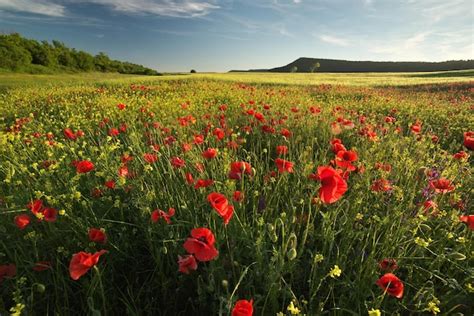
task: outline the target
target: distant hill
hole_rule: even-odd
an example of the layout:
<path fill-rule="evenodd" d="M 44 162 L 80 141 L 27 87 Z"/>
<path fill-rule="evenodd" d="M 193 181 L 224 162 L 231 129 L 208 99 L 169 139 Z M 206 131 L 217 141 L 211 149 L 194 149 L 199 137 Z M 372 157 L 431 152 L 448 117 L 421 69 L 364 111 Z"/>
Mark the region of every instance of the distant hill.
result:
<path fill-rule="evenodd" d="M 354 61 L 327 59 L 308 58 L 302 57 L 285 66 L 269 69 L 270 72 L 311 72 L 313 66 L 315 72 L 429 72 L 440 71 L 459 70 L 474 69 L 474 60 L 458 60 L 439 62 L 385 62 L 363 61 Z M 319 67 L 314 66 L 318 63 Z"/>
<path fill-rule="evenodd" d="M 105 53 L 100 53 L 94 56 L 86 52 L 67 47 L 63 43 L 53 40 L 51 44 L 46 41 L 39 42 L 31 39 L 27 39 L 16 33 L 10 34 L 0 34 L 0 70 L 2 69 L 13 72 L 40 73 L 88 72 L 96 71 L 99 72 L 112 72 L 126 74 L 149 75 L 160 75 L 157 71 L 137 64 L 110 59 Z"/>
<path fill-rule="evenodd" d="M 474 69 L 474 60 L 456 60 L 440 62 L 386 62 L 364 61 L 353 61 L 329 59 L 317 58 L 310 58 L 302 57 L 284 66 L 270 69 L 256 69 L 246 70 L 249 72 L 296 72 L 300 73 L 317 72 L 393 72 L 434 72 L 439 71 L 462 70 Z M 231 70 L 232 73 L 241 70 Z"/>

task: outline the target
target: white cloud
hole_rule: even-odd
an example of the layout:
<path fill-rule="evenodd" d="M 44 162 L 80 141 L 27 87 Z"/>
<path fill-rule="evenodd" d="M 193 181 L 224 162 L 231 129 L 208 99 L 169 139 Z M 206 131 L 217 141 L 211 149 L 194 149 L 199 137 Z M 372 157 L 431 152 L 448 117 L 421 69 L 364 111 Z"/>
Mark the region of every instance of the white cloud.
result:
<path fill-rule="evenodd" d="M 24 12 L 50 16 L 60 17 L 65 15 L 65 7 L 62 5 L 54 3 L 49 1 L 21 0 L 0 0 L 0 9 L 7 11 Z"/>
<path fill-rule="evenodd" d="M 126 14 L 146 14 L 177 17 L 194 17 L 207 15 L 212 10 L 219 8 L 213 1 L 189 0 L 41 0 L 37 1 L 33 0 L 0 0 L 0 9 L 11 11 L 31 13 L 42 15 L 60 17 L 66 15 L 66 8 L 67 4 L 80 3 L 89 3 L 102 5 L 116 11 Z"/>
<path fill-rule="evenodd" d="M 329 35 L 320 35 L 319 38 L 321 40 L 324 42 L 335 45 L 340 46 L 349 46 L 349 41 L 345 39 Z"/>

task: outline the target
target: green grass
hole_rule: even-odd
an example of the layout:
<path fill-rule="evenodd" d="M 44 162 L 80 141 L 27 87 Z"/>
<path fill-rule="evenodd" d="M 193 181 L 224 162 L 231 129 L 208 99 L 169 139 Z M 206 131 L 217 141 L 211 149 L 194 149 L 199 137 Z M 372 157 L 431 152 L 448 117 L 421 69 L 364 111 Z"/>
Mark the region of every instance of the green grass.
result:
<path fill-rule="evenodd" d="M 473 158 L 454 159 L 453 155 L 463 150 L 473 155 L 464 144 L 464 134 L 474 128 L 472 84 L 467 77 L 415 78 L 399 74 L 244 74 L 179 75 L 156 78 L 98 74 L 53 76 L 1 75 L 6 91 L 0 95 L 0 265 L 16 264 L 16 276 L 2 279 L 0 290 L 0 314 L 5 315 L 12 307 L 23 308 L 24 315 L 118 315 L 229 315 L 237 300 L 253 299 L 255 315 L 290 314 L 287 306 L 294 305 L 306 315 L 366 315 L 369 309 L 380 309 L 384 315 L 431 314 L 427 307 L 437 305 L 443 314 L 472 314 L 471 296 L 474 290 L 473 233 L 459 218 L 472 212 L 474 177 Z M 321 166 L 335 165 L 336 156 L 330 142 L 338 137 L 347 149 L 357 153 L 353 172 L 345 173 L 348 190 L 335 202 L 329 205 L 320 199 L 319 188 L 327 184 L 310 177 Z M 199 262 L 197 270 L 187 274 L 178 272 L 178 257 L 188 254 L 183 245 L 194 228 L 205 227 L 212 230 L 219 255 L 208 262 Z M 394 272 L 406 286 L 402 298 L 391 297 L 374 283 L 387 272 L 378 267 L 383 258 L 394 258 L 399 266 Z M 109 251 L 77 281 L 70 278 L 69 266 L 73 255 L 82 251 L 93 253 L 103 249 Z M 211 192 L 223 193 L 235 209 L 228 226 L 206 199 Z M 54 222 L 41 221 L 25 206 L 36 198 L 60 212 Z M 293 173 L 278 173 L 276 146 L 286 145 L 289 151 L 279 157 L 294 163 Z M 229 178 L 231 162 L 247 161 L 252 169 L 239 180 Z M 452 191 L 441 195 L 429 187 L 431 182 L 441 177 L 453 182 Z M 150 218 L 154 209 L 167 210 L 172 206 L 176 211 L 169 224 L 163 219 L 154 224 Z M 109 240 L 104 244 L 89 240 L 89 228 L 103 228 Z M 95 170 L 79 174 L 74 166 L 78 160 L 91 160 Z M 22 231 L 13 223 L 17 215 L 28 215 L 32 222 Z M 36 262 L 49 261 L 52 268 L 41 272 L 32 270 Z M 194 188 L 197 179 L 211 179 L 215 182 L 207 188 Z M 377 192 L 373 185 L 382 179 L 389 181 L 387 191 Z M 71 141 L 64 133 L 66 128 L 84 133 Z M 207 148 L 217 148 L 217 156 L 210 160 L 202 156 Z M 408 85 L 443 81 L 448 82 L 428 88 Z M 182 168 L 172 167 L 175 156 L 185 160 Z M 437 203 L 437 209 L 423 210 L 427 200 Z M 231 199 L 236 190 L 244 193 L 242 202 Z M 195 135 L 206 135 L 203 144 L 195 144 Z M 331 273 L 336 265 L 342 270 L 340 276 Z M 156 161 L 147 161 L 145 154 L 156 155 Z M 419 133 L 413 128 L 416 122 L 422 127 Z M 113 179 L 113 190 L 104 185 Z M 393 86 L 377 87 L 383 81 Z M 195 178 L 188 184 L 187 172 Z M 286 128 L 291 136 L 282 136 Z M 127 105 L 121 111 L 117 104 Z M 124 156 L 134 156 L 127 162 Z"/>

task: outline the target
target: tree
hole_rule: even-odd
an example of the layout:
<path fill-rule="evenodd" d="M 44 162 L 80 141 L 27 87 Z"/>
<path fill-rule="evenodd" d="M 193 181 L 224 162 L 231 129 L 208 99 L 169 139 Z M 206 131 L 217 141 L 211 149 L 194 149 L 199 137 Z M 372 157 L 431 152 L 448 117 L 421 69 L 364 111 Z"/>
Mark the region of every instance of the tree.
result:
<path fill-rule="evenodd" d="M 296 73 L 298 69 L 298 67 L 296 66 L 292 66 L 290 70 L 291 73 Z"/>
<path fill-rule="evenodd" d="M 312 73 L 316 71 L 320 68 L 320 63 L 318 62 L 314 63 L 310 68 L 310 72 Z"/>
<path fill-rule="evenodd" d="M 192 73 L 196 73 L 196 70 L 193 69 L 189 72 Z"/>

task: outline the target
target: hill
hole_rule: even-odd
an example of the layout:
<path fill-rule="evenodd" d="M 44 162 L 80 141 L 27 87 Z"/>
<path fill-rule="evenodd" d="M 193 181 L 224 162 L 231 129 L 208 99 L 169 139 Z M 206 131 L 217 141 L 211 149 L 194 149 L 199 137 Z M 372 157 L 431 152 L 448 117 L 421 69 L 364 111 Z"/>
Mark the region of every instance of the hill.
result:
<path fill-rule="evenodd" d="M 315 71 L 320 72 L 429 72 L 442 71 L 459 70 L 474 69 L 474 60 L 458 60 L 439 62 L 386 62 L 364 61 L 355 61 L 328 59 L 310 58 L 302 57 L 284 66 L 270 69 L 267 71 L 274 72 L 311 72 Z"/>
<path fill-rule="evenodd" d="M 0 71 L 2 69 L 13 72 L 36 73 L 42 74 L 46 73 L 97 72 L 106 72 L 126 74 L 147 75 L 160 75 L 157 71 L 137 64 L 110 59 L 105 53 L 100 53 L 94 56 L 89 53 L 71 48 L 58 41 L 53 40 L 51 44 L 46 41 L 39 42 L 31 39 L 27 39 L 16 33 L 10 34 L 0 34 Z"/>

